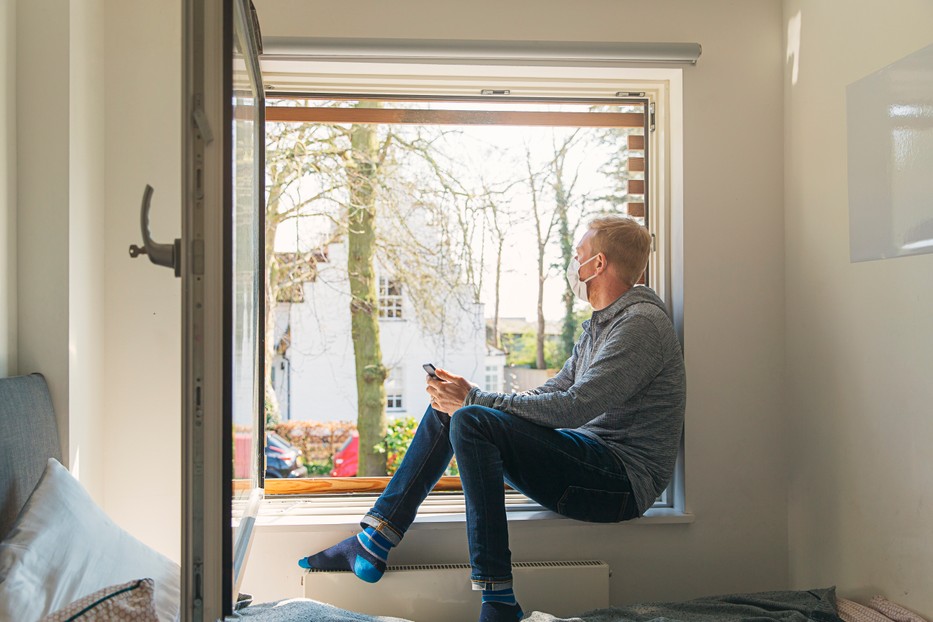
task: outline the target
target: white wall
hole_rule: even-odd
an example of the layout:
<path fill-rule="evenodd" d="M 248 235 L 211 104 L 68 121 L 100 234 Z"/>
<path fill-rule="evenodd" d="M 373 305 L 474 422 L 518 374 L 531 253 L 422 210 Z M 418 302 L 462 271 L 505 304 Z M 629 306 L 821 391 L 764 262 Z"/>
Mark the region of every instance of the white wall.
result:
<path fill-rule="evenodd" d="M 48 382 L 56 414 L 64 459 L 96 500 L 103 501 L 103 458 L 106 449 L 101 442 L 100 397 L 103 386 L 101 360 L 103 285 L 103 264 L 100 260 L 103 219 L 103 110 L 101 1 L 74 3 L 51 1 L 23 2 L 7 7 L 15 21 L 16 99 L 10 110 L 16 125 L 5 148 L 16 147 L 15 167 L 16 183 L 7 186 L 8 221 L 17 227 L 13 259 L 5 246 L 8 273 L 15 265 L 16 275 L 7 279 L 7 299 L 19 307 L 2 322 L 17 342 L 6 350 L 16 354 L 16 361 L 7 367 L 20 373 L 42 372 Z"/>
<path fill-rule="evenodd" d="M 19 373 L 41 372 L 46 376 L 57 418 L 63 454 L 67 455 L 69 444 L 69 297 L 69 165 L 70 12 L 68 0 L 19 1 L 16 8 L 17 258 L 17 356 Z"/>
<path fill-rule="evenodd" d="M 15 90 L 4 90 L 5 119 L 14 121 L 5 129 L 4 154 L 16 154 L 5 166 L 3 226 L 16 229 L 16 238 L 3 250 L 2 325 L 7 360 L 2 373 L 44 373 L 51 391 L 65 461 L 98 501 L 103 501 L 103 448 L 101 431 L 103 262 L 102 251 L 104 166 L 103 161 L 103 95 L 102 0 L 74 3 L 51 1 L 6 3 L 4 10 L 17 30 L 7 41 L 5 86 L 15 83 Z"/>
<path fill-rule="evenodd" d="M 181 82 L 181 2 L 129 2 L 115 1 L 106 3 L 105 30 L 105 71 L 107 118 L 105 130 L 105 158 L 106 164 L 104 260 L 106 303 L 104 313 L 106 332 L 104 344 L 107 391 L 104 410 L 106 455 L 106 509 L 115 520 L 171 559 L 180 559 L 181 474 L 181 387 L 181 283 L 170 270 L 151 264 L 146 257 L 131 260 L 126 249 L 132 243 L 141 244 L 138 209 L 145 184 L 155 187 L 150 218 L 153 237 L 157 242 L 169 242 L 181 234 L 181 143 L 182 121 Z"/>
<path fill-rule="evenodd" d="M 785 72 L 786 170 L 786 296 L 788 419 L 790 434 L 790 576 L 794 587 L 837 584 L 841 594 L 864 599 L 879 592 L 930 617 L 933 613 L 933 539 L 929 536 L 933 515 L 933 432 L 931 371 L 933 367 L 933 254 L 853 264 L 849 262 L 845 86 L 933 42 L 933 5 L 927 0 L 863 0 L 856 5 L 846 0 L 784 0 L 788 50 Z"/>
<path fill-rule="evenodd" d="M 15 262 L 4 245 L 0 276 L 15 266 L 16 274 L 0 280 L 0 301 L 14 301 L 17 311 L 0 317 L 0 331 L 15 331 L 17 342 L 4 350 L 17 353 L 18 373 L 41 371 L 49 382 L 64 451 L 71 469 L 117 522 L 168 556 L 178 559 L 180 546 L 180 284 L 170 271 L 153 267 L 145 258 L 134 262 L 128 258 L 127 245 L 140 242 L 139 204 L 145 182 L 156 187 L 152 229 L 158 240 L 174 239 L 180 232 L 181 37 L 180 3 L 68 2 L 64 0 L 32 0 L 3 4 L 3 15 L 15 18 L 15 40 L 4 19 L 4 119 L 15 112 L 15 123 L 4 122 L 5 141 L 15 133 L 16 160 L 0 167 L 6 175 L 15 172 L 15 183 L 5 181 L 0 223 L 16 225 Z"/>
<path fill-rule="evenodd" d="M 704 46 L 699 65 L 684 70 L 685 114 L 684 312 L 688 391 L 686 449 L 688 508 L 696 514 L 695 524 L 597 526 L 559 521 L 513 524 L 510 544 L 516 560 L 601 558 L 612 566 L 611 603 L 686 598 L 705 594 L 786 587 L 787 579 L 786 455 L 783 380 L 784 342 L 782 20 L 780 1 L 667 0 L 650 3 L 601 0 L 446 3 L 412 0 L 390 5 L 373 0 L 349 4 L 334 0 L 311 4 L 298 0 L 257 1 L 263 35 L 299 36 L 565 40 L 696 41 Z M 263 600 L 296 594 L 299 586 L 296 559 L 348 536 L 352 529 L 258 533 L 243 589 Z M 467 560 L 463 527 L 416 528 L 393 555 L 393 563 Z"/>
<path fill-rule="evenodd" d="M 104 310 L 104 130 L 105 126 L 104 59 L 104 0 L 84 0 L 70 5 L 69 104 L 69 234 L 68 289 L 69 316 L 67 349 L 69 358 L 69 438 L 68 459 L 71 470 L 99 502 L 103 502 L 105 462 L 110 450 L 104 443 L 103 401 L 107 383 L 103 375 Z"/>
<path fill-rule="evenodd" d="M 17 370 L 16 315 L 17 308 L 16 295 L 16 90 L 16 0 L 0 0 L 0 94 L 0 174 L 0 376 L 15 375 Z"/>

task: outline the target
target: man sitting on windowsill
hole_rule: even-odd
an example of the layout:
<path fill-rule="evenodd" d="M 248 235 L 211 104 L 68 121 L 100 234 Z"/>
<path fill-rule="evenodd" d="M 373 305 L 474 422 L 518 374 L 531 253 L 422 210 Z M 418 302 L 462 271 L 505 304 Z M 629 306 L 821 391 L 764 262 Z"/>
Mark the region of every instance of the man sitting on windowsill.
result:
<path fill-rule="evenodd" d="M 363 532 L 298 562 L 301 567 L 325 570 L 350 570 L 366 582 L 377 582 L 385 572 L 388 550 L 398 545 L 422 503 L 456 454 L 466 505 L 466 520 L 474 589 L 483 591 L 480 622 L 517 621 L 523 614 L 513 592 L 504 491 L 504 482 L 548 509 L 568 517 L 589 522 L 620 522 L 641 516 L 667 486 L 673 472 L 683 426 L 685 402 L 685 376 L 682 351 L 663 302 L 651 288 L 634 286 L 646 269 L 651 243 L 650 233 L 631 218 L 605 217 L 592 220 L 566 273 L 575 294 L 595 309 L 561 372 L 536 389 L 516 394 L 483 392 L 463 378 L 441 369 L 426 381 L 431 403 L 399 468 L 361 524 Z"/>

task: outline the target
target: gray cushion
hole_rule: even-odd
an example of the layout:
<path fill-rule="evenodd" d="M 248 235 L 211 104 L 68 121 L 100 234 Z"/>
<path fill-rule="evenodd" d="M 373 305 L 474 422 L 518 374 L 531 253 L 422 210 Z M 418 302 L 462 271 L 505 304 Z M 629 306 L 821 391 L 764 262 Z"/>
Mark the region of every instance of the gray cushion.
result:
<path fill-rule="evenodd" d="M 44 471 L 49 457 L 61 461 L 61 453 L 55 416 L 45 379 L 39 374 L 0 379 L 0 540 L 5 539 L 14 522 Z"/>

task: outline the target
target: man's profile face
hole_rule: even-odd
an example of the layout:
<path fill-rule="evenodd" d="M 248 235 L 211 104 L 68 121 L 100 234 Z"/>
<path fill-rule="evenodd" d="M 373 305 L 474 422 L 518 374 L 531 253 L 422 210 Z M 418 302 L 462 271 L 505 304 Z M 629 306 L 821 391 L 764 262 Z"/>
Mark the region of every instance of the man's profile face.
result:
<path fill-rule="evenodd" d="M 581 265 L 593 257 L 592 240 L 596 233 L 594 229 L 589 229 L 582 237 L 576 248 L 576 258 Z M 595 261 L 581 268 L 579 276 L 582 281 L 595 273 Z"/>

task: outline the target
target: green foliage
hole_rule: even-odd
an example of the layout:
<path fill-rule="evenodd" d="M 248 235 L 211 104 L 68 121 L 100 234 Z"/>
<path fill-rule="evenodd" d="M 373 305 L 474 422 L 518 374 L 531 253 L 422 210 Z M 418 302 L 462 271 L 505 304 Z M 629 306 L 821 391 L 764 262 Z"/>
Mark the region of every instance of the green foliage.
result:
<path fill-rule="evenodd" d="M 414 417 L 410 417 L 394 418 L 388 421 L 385 441 L 379 446 L 378 451 L 386 453 L 386 468 L 388 476 L 394 474 L 401 462 L 414 437 L 418 424 Z"/>
<path fill-rule="evenodd" d="M 329 476 L 334 467 L 332 458 L 322 462 L 306 462 L 305 465 L 307 469 L 309 477 L 324 477 Z"/>
<path fill-rule="evenodd" d="M 519 335 L 502 335 L 502 345 L 508 352 L 506 360 L 507 365 L 524 366 L 536 369 L 536 334 L 532 331 L 527 331 Z M 556 336 L 547 335 L 545 339 L 544 349 L 546 368 L 561 368 L 566 359 L 562 354 L 559 341 Z"/>
<path fill-rule="evenodd" d="M 267 390 L 264 402 L 265 429 L 274 431 L 276 427 L 281 421 L 277 407 L 270 399 Z"/>
<path fill-rule="evenodd" d="M 413 416 L 398 418 L 388 420 L 387 431 L 384 443 L 377 446 L 377 451 L 386 454 L 387 474 L 392 476 L 400 465 L 413 439 L 419 423 Z M 453 459 L 445 474 L 453 476 L 459 475 L 456 459 Z"/>

